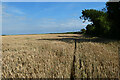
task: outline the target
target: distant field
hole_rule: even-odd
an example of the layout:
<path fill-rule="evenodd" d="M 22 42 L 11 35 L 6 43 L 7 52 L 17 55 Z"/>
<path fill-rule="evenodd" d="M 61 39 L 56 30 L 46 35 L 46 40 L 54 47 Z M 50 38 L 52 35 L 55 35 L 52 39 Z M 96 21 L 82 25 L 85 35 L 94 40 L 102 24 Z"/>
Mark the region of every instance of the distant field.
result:
<path fill-rule="evenodd" d="M 80 78 L 118 78 L 119 76 L 119 62 L 118 51 L 118 47 L 120 47 L 120 40 L 113 40 L 100 38 L 94 37 L 90 37 L 77 34 L 42 34 L 40 35 L 20 35 L 2 36 L 2 54 L 3 58 L 2 59 L 3 63 L 2 68 L 2 77 L 7 78 L 73 78 L 71 77 Z M 75 38 L 76 40 L 76 49 L 75 46 Z"/>

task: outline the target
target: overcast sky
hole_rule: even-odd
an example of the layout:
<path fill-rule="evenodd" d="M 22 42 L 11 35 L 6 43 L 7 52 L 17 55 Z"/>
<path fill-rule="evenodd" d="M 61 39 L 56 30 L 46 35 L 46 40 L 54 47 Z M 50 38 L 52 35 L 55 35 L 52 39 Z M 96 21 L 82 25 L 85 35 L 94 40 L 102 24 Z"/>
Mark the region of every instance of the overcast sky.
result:
<path fill-rule="evenodd" d="M 2 10 L 3 8 L 2 14 L 2 24 L 3 22 L 2 29 L 2 34 L 33 34 L 50 33 L 65 32 L 74 31 L 78 31 L 86 26 L 89 22 L 83 23 L 81 22 L 83 21 L 78 18 L 83 14 L 81 14 L 82 10 L 87 9 L 95 9 L 100 10 L 105 7 L 105 2 L 3 2 L 2 5 Z"/>

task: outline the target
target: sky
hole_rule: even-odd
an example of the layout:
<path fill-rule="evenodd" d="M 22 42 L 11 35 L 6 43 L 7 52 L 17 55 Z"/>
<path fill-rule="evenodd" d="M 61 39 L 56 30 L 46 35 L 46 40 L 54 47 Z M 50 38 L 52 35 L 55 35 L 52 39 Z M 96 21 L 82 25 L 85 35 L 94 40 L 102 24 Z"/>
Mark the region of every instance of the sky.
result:
<path fill-rule="evenodd" d="M 2 34 L 7 35 L 24 34 L 36 34 L 53 33 L 60 33 L 64 32 L 79 31 L 83 28 L 85 28 L 87 24 L 91 23 L 86 21 L 85 23 L 82 22 L 84 21 L 79 18 L 82 14 L 82 10 L 87 9 L 95 9 L 100 10 L 105 7 L 105 2 L 3 2 L 2 5 Z"/>
<path fill-rule="evenodd" d="M 3 2 L 106 2 L 110 0 L 108 0 L 0 0 Z M 111 0 L 114 1 L 116 0 Z"/>

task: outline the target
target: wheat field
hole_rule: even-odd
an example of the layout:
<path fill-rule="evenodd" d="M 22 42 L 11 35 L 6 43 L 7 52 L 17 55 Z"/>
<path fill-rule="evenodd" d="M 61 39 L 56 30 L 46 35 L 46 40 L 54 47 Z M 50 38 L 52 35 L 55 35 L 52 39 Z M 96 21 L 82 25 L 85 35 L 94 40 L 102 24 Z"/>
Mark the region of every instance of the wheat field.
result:
<path fill-rule="evenodd" d="M 38 35 L 16 35 L 2 36 L 2 77 L 5 78 L 118 78 L 119 76 L 119 64 L 118 47 L 120 47 L 120 40 L 103 39 L 103 38 L 85 36 L 81 34 L 40 34 Z M 76 41 L 76 46 L 75 43 L 75 39 Z"/>

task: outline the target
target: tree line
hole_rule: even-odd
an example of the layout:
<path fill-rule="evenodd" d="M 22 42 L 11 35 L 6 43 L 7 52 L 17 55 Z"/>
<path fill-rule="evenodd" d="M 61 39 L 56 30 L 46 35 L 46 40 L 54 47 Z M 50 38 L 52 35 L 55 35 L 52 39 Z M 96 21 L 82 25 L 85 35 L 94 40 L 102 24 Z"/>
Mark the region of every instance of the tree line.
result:
<path fill-rule="evenodd" d="M 84 21 L 88 20 L 89 21 L 93 23 L 87 25 L 86 28 L 86 30 L 82 29 L 83 32 L 85 32 L 85 34 L 89 34 L 90 35 L 103 37 L 114 38 L 120 39 L 120 2 L 108 2 L 107 1 L 106 6 L 105 8 L 101 10 L 89 9 L 82 10 L 82 16 L 80 16 L 80 19 L 83 19 Z"/>

